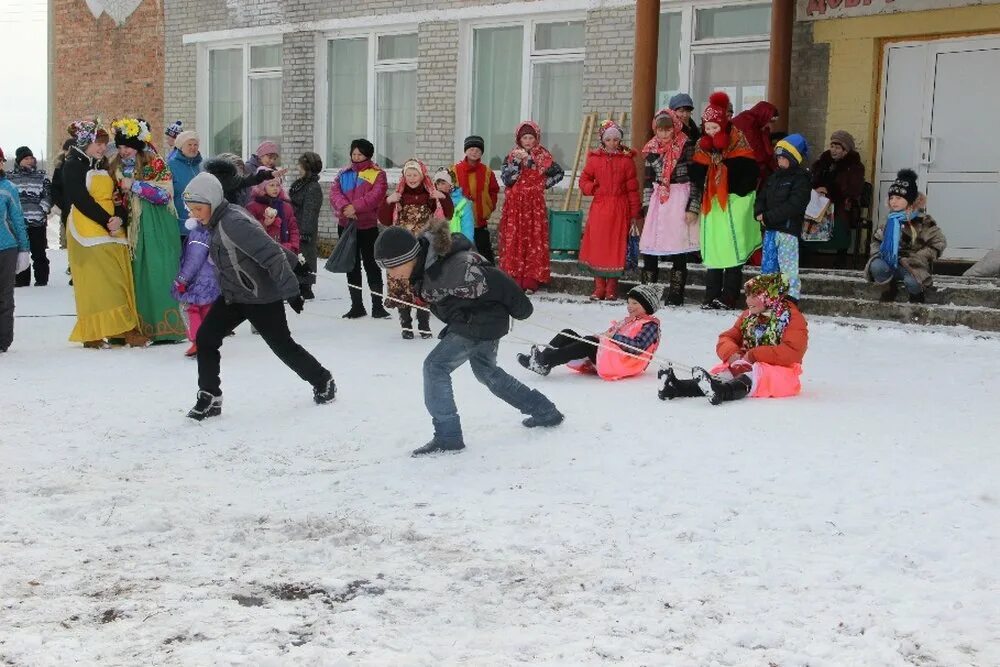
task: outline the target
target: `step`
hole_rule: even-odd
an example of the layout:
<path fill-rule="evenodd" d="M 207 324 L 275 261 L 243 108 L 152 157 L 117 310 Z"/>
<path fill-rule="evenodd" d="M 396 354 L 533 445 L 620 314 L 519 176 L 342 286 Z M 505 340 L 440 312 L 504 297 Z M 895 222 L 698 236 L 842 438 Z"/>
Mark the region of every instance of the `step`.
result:
<path fill-rule="evenodd" d="M 974 330 L 1000 332 L 1000 308 L 929 303 L 925 304 L 913 304 L 903 301 L 892 303 L 880 303 L 874 299 L 807 294 L 800 301 L 800 307 L 807 316 L 811 314 L 928 325 L 965 326 Z M 589 277 L 554 273 L 546 291 L 578 296 L 587 296 L 592 292 L 593 282 Z M 698 307 L 704 294 L 704 285 L 691 283 L 685 291 L 685 302 L 689 308 Z M 634 279 L 621 279 L 619 292 L 623 296 L 638 282 Z"/>

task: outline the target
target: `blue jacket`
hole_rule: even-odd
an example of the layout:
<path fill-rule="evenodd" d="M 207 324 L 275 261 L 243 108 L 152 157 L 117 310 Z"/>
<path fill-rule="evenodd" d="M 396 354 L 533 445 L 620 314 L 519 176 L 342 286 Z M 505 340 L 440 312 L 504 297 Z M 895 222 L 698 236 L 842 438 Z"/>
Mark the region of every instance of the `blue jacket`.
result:
<path fill-rule="evenodd" d="M 187 236 L 189 232 L 184 224 L 189 215 L 183 199 L 184 190 L 193 178 L 202 171 L 202 157 L 200 153 L 193 158 L 188 158 L 179 151 L 173 151 L 167 162 L 172 174 L 174 194 L 174 201 L 178 217 L 179 231 L 182 236 Z"/>
<path fill-rule="evenodd" d="M 472 202 L 465 197 L 461 187 L 455 186 L 450 193 L 454 208 L 454 212 L 451 223 L 451 233 L 460 233 L 467 237 L 470 241 L 474 241 L 475 222 L 474 209 Z"/>
<path fill-rule="evenodd" d="M 6 177 L 0 177 L 0 250 L 18 249 L 20 251 L 29 251 L 29 246 L 25 223 L 21 207 L 19 191 Z"/>

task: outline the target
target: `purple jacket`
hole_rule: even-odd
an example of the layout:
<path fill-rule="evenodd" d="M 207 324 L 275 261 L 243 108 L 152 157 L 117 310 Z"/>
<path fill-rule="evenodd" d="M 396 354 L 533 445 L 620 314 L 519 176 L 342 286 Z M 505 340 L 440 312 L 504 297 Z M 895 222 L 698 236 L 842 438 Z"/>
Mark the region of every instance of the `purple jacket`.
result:
<path fill-rule="evenodd" d="M 174 282 L 186 285 L 186 289 L 182 294 L 177 290 L 176 283 L 171 289 L 171 294 L 178 301 L 186 304 L 207 305 L 215 302 L 221 293 L 214 265 L 209 255 L 209 248 L 212 238 L 212 230 L 200 224 L 194 230 L 190 231 L 184 249 L 180 269 Z"/>
<path fill-rule="evenodd" d="M 355 208 L 357 219 L 357 229 L 369 229 L 377 226 L 377 213 L 387 193 L 387 180 L 385 172 L 371 161 L 367 160 L 359 163 L 353 163 L 341 171 L 333 182 L 330 192 L 330 204 L 340 224 L 346 226 L 350 220 L 342 215 L 343 209 L 352 204 Z"/>

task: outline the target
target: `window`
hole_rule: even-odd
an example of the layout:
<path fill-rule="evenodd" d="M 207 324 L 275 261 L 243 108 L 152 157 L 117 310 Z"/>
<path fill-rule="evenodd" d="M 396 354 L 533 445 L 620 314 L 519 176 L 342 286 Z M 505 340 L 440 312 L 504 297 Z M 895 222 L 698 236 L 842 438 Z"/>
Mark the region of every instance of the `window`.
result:
<path fill-rule="evenodd" d="M 209 49 L 208 54 L 207 118 L 209 131 L 207 151 L 211 154 L 230 152 L 244 157 L 265 139 L 281 140 L 282 61 L 281 44 L 245 44 L 236 46 Z"/>
<path fill-rule="evenodd" d="M 415 33 L 389 34 L 370 33 L 354 37 L 328 40 L 327 53 L 327 101 L 326 162 L 333 169 L 350 162 L 350 142 L 357 138 L 364 137 L 371 139 L 376 149 L 375 159 L 383 168 L 398 168 L 415 153 L 417 37 Z"/>
<path fill-rule="evenodd" d="M 657 108 L 665 106 L 672 95 L 680 91 L 689 91 L 700 111 L 713 91 L 721 90 L 729 94 L 737 113 L 765 99 L 767 86 L 771 5 L 768 1 L 733 6 L 701 8 L 691 5 L 680 7 L 672 3 L 670 12 L 660 14 L 659 55 L 657 74 Z"/>
<path fill-rule="evenodd" d="M 542 129 L 543 142 L 558 162 L 565 165 L 573 159 L 581 120 L 585 21 L 579 19 L 567 20 L 526 21 L 511 25 L 473 27 L 472 34 L 471 104 L 468 133 L 482 135 L 487 146 L 484 161 L 497 170 L 513 144 L 515 127 L 520 121 L 529 118 L 536 121 Z"/>

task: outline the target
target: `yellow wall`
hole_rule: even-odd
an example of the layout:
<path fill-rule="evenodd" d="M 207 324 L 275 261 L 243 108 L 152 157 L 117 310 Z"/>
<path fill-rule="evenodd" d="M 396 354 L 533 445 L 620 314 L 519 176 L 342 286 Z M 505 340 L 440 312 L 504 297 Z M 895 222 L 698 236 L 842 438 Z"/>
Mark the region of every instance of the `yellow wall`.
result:
<path fill-rule="evenodd" d="M 891 14 L 853 18 L 821 20 L 814 23 L 813 42 L 830 44 L 829 79 L 826 130 L 827 137 L 834 130 L 845 129 L 855 137 L 868 174 L 874 173 L 874 146 L 877 136 L 883 43 L 891 41 L 943 38 L 956 35 L 1000 32 L 1000 5 L 961 8 Z"/>

